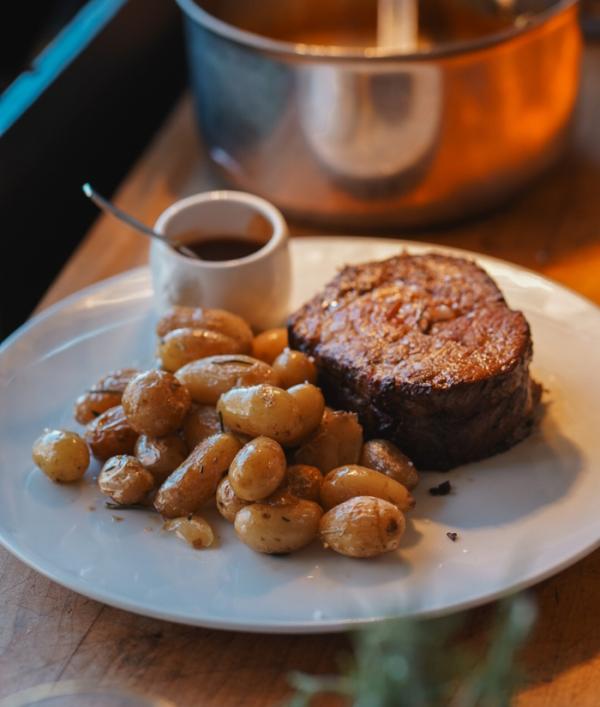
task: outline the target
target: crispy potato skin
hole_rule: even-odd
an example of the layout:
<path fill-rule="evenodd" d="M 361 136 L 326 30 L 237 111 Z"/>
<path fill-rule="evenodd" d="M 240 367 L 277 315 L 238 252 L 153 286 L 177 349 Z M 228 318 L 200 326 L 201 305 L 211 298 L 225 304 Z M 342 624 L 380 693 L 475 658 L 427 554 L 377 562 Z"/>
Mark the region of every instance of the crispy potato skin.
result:
<path fill-rule="evenodd" d="M 319 521 L 323 513 L 321 507 L 312 501 L 302 500 L 296 500 L 295 502 L 279 505 L 264 503 L 255 503 L 247 506 L 239 511 L 236 516 L 234 526 L 240 540 L 257 552 L 269 554 L 285 554 L 298 550 L 312 542 L 317 535 L 319 527 Z"/>
<path fill-rule="evenodd" d="M 219 332 L 201 329 L 181 328 L 169 332 L 159 340 L 157 354 L 165 370 L 175 372 L 189 363 L 203 358 L 220 354 L 234 354 L 239 352 L 239 345 L 235 340 Z"/>
<path fill-rule="evenodd" d="M 228 522 L 233 523 L 239 510 L 250 504 L 237 496 L 234 491 L 227 475 L 219 483 L 216 494 L 216 504 L 219 512 Z"/>
<path fill-rule="evenodd" d="M 273 363 L 273 369 L 279 380 L 279 386 L 285 389 L 303 383 L 310 383 L 315 384 L 317 379 L 317 370 L 312 360 L 305 354 L 301 352 L 285 348 L 277 357 Z"/>
<path fill-rule="evenodd" d="M 154 437 L 161 437 L 174 433 L 181 425 L 191 406 L 191 398 L 189 393 L 171 373 L 159 370 L 150 370 L 135 377 L 127 386 L 123 395 L 122 402 L 123 408 L 131 426 L 138 434 L 144 434 Z"/>
<path fill-rule="evenodd" d="M 129 381 L 139 373 L 138 369 L 130 368 L 115 370 L 102 378 L 87 391 L 78 398 L 75 404 L 74 414 L 75 420 L 84 426 L 107 410 L 120 404 L 123 393 Z"/>
<path fill-rule="evenodd" d="M 221 413 L 225 425 L 231 430 L 254 437 L 263 436 L 269 437 L 283 445 L 293 444 L 301 436 L 303 428 L 300 408 L 292 395 L 279 387 L 265 384 L 242 388 L 234 388 L 221 396 L 217 405 L 217 411 Z"/>
<path fill-rule="evenodd" d="M 265 499 L 279 487 L 285 477 L 286 469 L 286 459 L 284 451 L 280 444 L 270 438 L 261 436 L 247 443 L 238 453 L 231 464 L 229 471 L 229 481 L 236 495 L 246 501 L 256 501 Z"/>
<path fill-rule="evenodd" d="M 233 388 L 249 386 L 265 383 L 277 386 L 278 382 L 276 374 L 269 365 L 252 357 L 239 354 L 229 355 L 210 356 L 190 363 L 177 370 L 176 376 L 181 383 L 188 388 L 194 401 L 201 404 L 216 405 L 220 396 Z"/>
<path fill-rule="evenodd" d="M 33 443 L 32 456 L 34 462 L 48 478 L 58 483 L 70 483 L 78 481 L 83 477 L 89 465 L 90 457 L 88 446 L 80 436 L 73 432 L 64 430 L 47 430 Z"/>
<path fill-rule="evenodd" d="M 382 473 L 359 465 L 345 465 L 329 472 L 323 480 L 321 488 L 321 503 L 325 509 L 330 509 L 353 497 L 364 496 L 370 496 L 380 498 L 391 503 L 404 512 L 413 508 L 415 504 L 414 499 L 405 486 Z"/>
<path fill-rule="evenodd" d="M 193 404 L 185 418 L 183 424 L 183 434 L 189 449 L 191 450 L 201 442 L 213 435 L 222 432 L 220 420 L 216 410 L 213 406 Z"/>
<path fill-rule="evenodd" d="M 141 435 L 138 439 L 135 446 L 135 455 L 140 462 L 153 476 L 157 483 L 161 483 L 188 457 L 188 448 L 183 439 L 177 435 L 170 435 L 158 438 Z"/>
<path fill-rule="evenodd" d="M 153 475 L 143 467 L 137 458 L 129 455 L 119 455 L 106 460 L 98 478 L 98 485 L 102 493 L 110 497 L 115 502 L 124 506 L 141 502 L 155 486 Z"/>
<path fill-rule="evenodd" d="M 219 482 L 228 469 L 235 456 L 242 446 L 234 435 L 224 433 L 211 436 L 199 444 L 190 455 L 167 479 L 161 486 L 156 496 L 154 503 L 156 510 L 165 517 L 174 518 L 194 513 L 215 494 Z"/>
<path fill-rule="evenodd" d="M 381 439 L 372 439 L 363 445 L 359 462 L 363 466 L 379 471 L 402 484 L 410 490 L 414 489 L 419 481 L 419 475 L 412 461 L 397 448 L 392 442 Z"/>
<path fill-rule="evenodd" d="M 320 538 L 325 548 L 330 548 L 340 554 L 357 558 L 365 558 L 374 557 L 397 549 L 405 529 L 405 518 L 396 506 L 382 499 L 364 496 L 352 498 L 326 512 L 321 519 L 319 529 Z"/>
<path fill-rule="evenodd" d="M 326 408 L 321 423 L 315 431 L 296 451 L 294 455 L 294 463 L 317 466 L 324 475 L 333 469 L 346 464 L 357 464 L 363 444 L 363 431 L 357 417 L 354 413 L 335 411 Z"/>
<path fill-rule="evenodd" d="M 159 337 L 164 337 L 171 331 L 182 328 L 201 329 L 220 333 L 235 340 L 237 344 L 236 352 L 246 354 L 251 352 L 253 340 L 253 334 L 248 324 L 240 317 L 228 311 L 217 309 L 176 306 L 166 312 L 157 323 L 156 332 Z"/>
<path fill-rule="evenodd" d="M 306 465 L 292 465 L 287 467 L 284 483 L 284 488 L 295 497 L 320 503 L 321 487 L 323 481 L 323 477 L 320 471 L 317 467 Z"/>
<path fill-rule="evenodd" d="M 122 406 L 120 405 L 109 409 L 87 425 L 84 436 L 94 456 L 102 461 L 121 454 L 133 454 L 138 435 L 131 425 Z"/>
<path fill-rule="evenodd" d="M 286 328 L 276 328 L 267 330 L 257 335 L 252 342 L 252 356 L 271 365 L 274 361 L 288 345 L 288 333 Z"/>
<path fill-rule="evenodd" d="M 294 399 L 298 406 L 301 418 L 301 426 L 296 443 L 306 440 L 319 426 L 323 418 L 325 407 L 325 401 L 321 390 L 313 384 L 309 383 L 302 383 L 289 388 L 287 391 Z"/>

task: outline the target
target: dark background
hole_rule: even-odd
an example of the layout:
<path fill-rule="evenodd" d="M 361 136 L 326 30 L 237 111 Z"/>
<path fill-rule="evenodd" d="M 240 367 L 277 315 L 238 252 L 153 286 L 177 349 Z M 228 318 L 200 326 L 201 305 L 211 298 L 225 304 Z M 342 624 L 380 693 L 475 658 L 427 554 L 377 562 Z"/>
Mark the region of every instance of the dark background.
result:
<path fill-rule="evenodd" d="M 98 190 L 110 196 L 165 118 L 182 91 L 186 80 L 180 13 L 174 0 L 128 0 L 110 21 L 0 139 L 0 209 L 2 229 L 0 292 L 0 340 L 26 319 L 99 212 L 81 193 L 81 184 L 90 180 Z M 31 70 L 31 62 L 85 4 L 87 0 L 48 0 L 36 3 L 11 2 L 10 17 L 7 8 L 0 9 L 0 94 L 23 71 Z"/>

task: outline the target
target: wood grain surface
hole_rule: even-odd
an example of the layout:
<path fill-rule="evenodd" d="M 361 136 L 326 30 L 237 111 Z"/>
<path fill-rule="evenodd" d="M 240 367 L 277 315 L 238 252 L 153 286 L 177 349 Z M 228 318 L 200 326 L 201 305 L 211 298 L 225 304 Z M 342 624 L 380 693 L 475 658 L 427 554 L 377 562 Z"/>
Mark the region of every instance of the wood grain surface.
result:
<path fill-rule="evenodd" d="M 344 636 L 267 636 L 203 630 L 143 618 L 99 604 L 57 586 L 0 549 L 0 698 L 41 683 L 75 679 L 90 679 L 106 685 L 121 685 L 169 699 L 178 706 L 278 705 L 288 692 L 286 676 L 291 669 L 320 673 L 335 670 L 338 655 L 349 648 Z M 416 238 L 470 249 L 503 258 L 547 274 L 600 304 L 600 46 L 590 47 L 586 50 L 582 92 L 572 147 L 564 162 L 519 199 L 481 220 L 412 236 Z M 600 703 L 600 550 L 532 590 L 540 606 L 540 619 L 523 657 L 529 671 L 528 682 L 516 701 L 518 707 L 597 707 Z M 190 102 L 186 98 L 178 108 L 122 186 L 116 198 L 120 205 L 151 223 L 176 198 L 218 183 L 208 170 L 195 134 Z M 147 247 L 142 237 L 102 216 L 88 234 L 40 305 L 44 307 L 81 287 L 146 261 Z M 472 612 L 470 624 L 475 635 L 491 610 L 484 608 Z M 307 229 L 295 229 L 298 235 L 307 235 Z"/>

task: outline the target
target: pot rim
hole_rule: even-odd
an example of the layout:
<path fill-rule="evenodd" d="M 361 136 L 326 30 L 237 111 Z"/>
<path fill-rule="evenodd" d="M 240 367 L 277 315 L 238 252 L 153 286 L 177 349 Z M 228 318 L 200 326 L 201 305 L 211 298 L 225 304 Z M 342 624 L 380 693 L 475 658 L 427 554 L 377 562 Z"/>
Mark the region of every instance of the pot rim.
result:
<path fill-rule="evenodd" d="M 437 45 L 432 49 L 410 53 L 398 53 L 395 49 L 372 47 L 361 49 L 337 46 L 310 45 L 277 40 L 239 28 L 210 14 L 193 0 L 176 0 L 182 12 L 191 19 L 219 36 L 242 45 L 263 51 L 298 59 L 319 60 L 380 60 L 423 61 L 481 50 L 502 43 L 507 43 L 516 38 L 528 33 L 559 15 L 575 8 L 580 0 L 556 0 L 551 7 L 532 16 L 521 26 L 514 26 L 476 39 Z"/>

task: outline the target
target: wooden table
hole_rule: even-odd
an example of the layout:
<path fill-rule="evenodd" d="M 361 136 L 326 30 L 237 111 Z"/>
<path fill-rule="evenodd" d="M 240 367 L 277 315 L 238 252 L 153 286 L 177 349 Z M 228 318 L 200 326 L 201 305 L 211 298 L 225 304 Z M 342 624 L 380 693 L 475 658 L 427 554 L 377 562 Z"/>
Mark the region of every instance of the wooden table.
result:
<path fill-rule="evenodd" d="M 336 655 L 348 645 L 341 636 L 261 636 L 190 628 L 135 616 L 78 596 L 45 579 L 0 550 L 0 697 L 37 684 L 77 678 L 89 679 L 104 684 L 121 684 L 173 700 L 179 706 L 276 705 L 287 694 L 286 675 L 292 668 L 313 672 L 334 671 Z M 472 249 L 536 269 L 600 303 L 600 46 L 586 51 L 582 94 L 572 150 L 563 164 L 510 206 L 479 221 L 419 235 L 420 239 Z M 521 707 L 597 707 L 600 703 L 600 550 L 535 589 L 541 615 L 534 635 L 525 652 L 530 680 L 515 703 Z M 214 183 L 195 137 L 190 101 L 184 99 L 120 189 L 117 202 L 149 223 L 173 200 Z M 147 261 L 145 240 L 112 221 L 100 217 L 40 304 L 40 309 L 90 283 Z M 592 351 L 588 365 L 594 365 Z"/>

